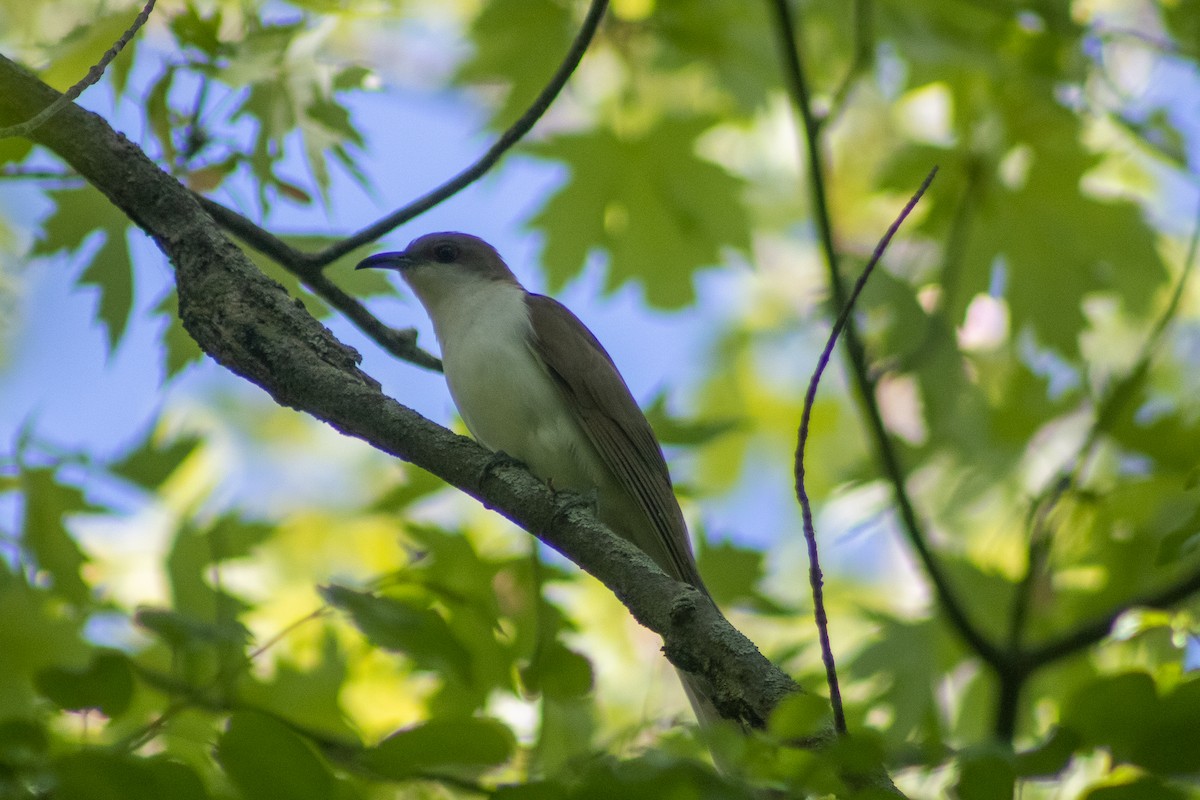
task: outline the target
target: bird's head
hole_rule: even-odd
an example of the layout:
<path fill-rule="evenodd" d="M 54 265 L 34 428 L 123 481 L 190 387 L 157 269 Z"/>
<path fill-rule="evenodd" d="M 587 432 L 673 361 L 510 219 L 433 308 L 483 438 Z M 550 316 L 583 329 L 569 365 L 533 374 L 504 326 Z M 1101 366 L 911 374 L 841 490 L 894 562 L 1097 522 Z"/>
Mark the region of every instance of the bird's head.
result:
<path fill-rule="evenodd" d="M 436 302 L 466 287 L 478 286 L 480 282 L 498 281 L 516 284 L 516 278 L 495 249 L 480 237 L 456 232 L 438 232 L 424 235 L 412 241 L 405 250 L 376 254 L 360 262 L 355 269 L 375 268 L 396 270 L 427 306 L 430 301 Z"/>

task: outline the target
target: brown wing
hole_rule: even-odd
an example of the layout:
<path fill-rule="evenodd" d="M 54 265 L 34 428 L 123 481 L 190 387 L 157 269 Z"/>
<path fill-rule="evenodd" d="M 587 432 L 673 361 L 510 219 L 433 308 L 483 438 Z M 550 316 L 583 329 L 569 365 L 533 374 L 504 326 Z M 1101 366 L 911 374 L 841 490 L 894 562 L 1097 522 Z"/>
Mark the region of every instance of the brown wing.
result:
<path fill-rule="evenodd" d="M 527 303 L 534 333 L 532 345 L 545 364 L 616 482 L 637 505 L 665 551 L 670 564 L 663 564 L 653 551 L 648 553 L 675 577 L 703 589 L 689 543 L 686 526 L 673 491 L 667 466 L 653 431 L 606 351 L 584 324 L 563 305 L 544 295 L 528 294 Z"/>

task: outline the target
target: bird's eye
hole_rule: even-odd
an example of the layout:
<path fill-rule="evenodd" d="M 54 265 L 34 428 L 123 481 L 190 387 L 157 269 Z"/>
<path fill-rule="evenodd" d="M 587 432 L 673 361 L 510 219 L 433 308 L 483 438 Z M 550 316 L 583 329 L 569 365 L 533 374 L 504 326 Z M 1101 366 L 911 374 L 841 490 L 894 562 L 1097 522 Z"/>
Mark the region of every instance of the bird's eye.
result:
<path fill-rule="evenodd" d="M 436 246 L 433 250 L 433 254 L 436 261 L 440 263 L 452 263 L 458 258 L 458 249 L 455 245 L 448 243 L 444 243 Z"/>

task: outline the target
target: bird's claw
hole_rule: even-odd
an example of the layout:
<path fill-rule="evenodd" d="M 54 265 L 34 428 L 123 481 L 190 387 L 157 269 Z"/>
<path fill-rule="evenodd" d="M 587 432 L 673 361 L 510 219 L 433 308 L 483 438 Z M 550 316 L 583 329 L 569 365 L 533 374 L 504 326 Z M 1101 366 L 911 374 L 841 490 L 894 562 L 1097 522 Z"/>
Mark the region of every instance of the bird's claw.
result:
<path fill-rule="evenodd" d="M 554 490 L 553 481 L 549 481 L 550 488 L 555 492 L 556 509 L 554 516 L 556 520 L 576 508 L 585 508 L 589 510 L 595 515 L 598 508 L 598 491 L 596 486 L 584 491 L 570 490 Z"/>
<path fill-rule="evenodd" d="M 495 470 L 502 467 L 515 466 L 528 469 L 525 463 L 501 450 L 492 452 L 491 456 L 481 469 L 478 479 L 478 485 L 482 486 Z"/>

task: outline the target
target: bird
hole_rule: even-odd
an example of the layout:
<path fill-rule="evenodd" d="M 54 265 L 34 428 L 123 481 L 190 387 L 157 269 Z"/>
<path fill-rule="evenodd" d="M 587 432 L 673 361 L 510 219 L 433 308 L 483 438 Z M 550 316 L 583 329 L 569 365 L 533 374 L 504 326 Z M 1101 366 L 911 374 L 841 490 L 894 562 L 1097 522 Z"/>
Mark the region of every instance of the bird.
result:
<path fill-rule="evenodd" d="M 377 253 L 363 260 L 355 267 L 395 270 L 429 314 L 441 352 L 444 374 L 453 402 L 472 436 L 485 447 L 523 463 L 533 474 L 557 491 L 567 491 L 594 498 L 597 517 L 606 526 L 642 550 L 667 574 L 711 597 L 695 563 L 686 525 L 659 442 L 614 362 L 597 338 L 576 315 L 552 297 L 526 291 L 495 248 L 477 236 L 456 232 L 438 232 L 417 237 L 402 251 Z M 703 727 L 722 718 L 698 677 L 677 669 L 690 703 Z"/>

